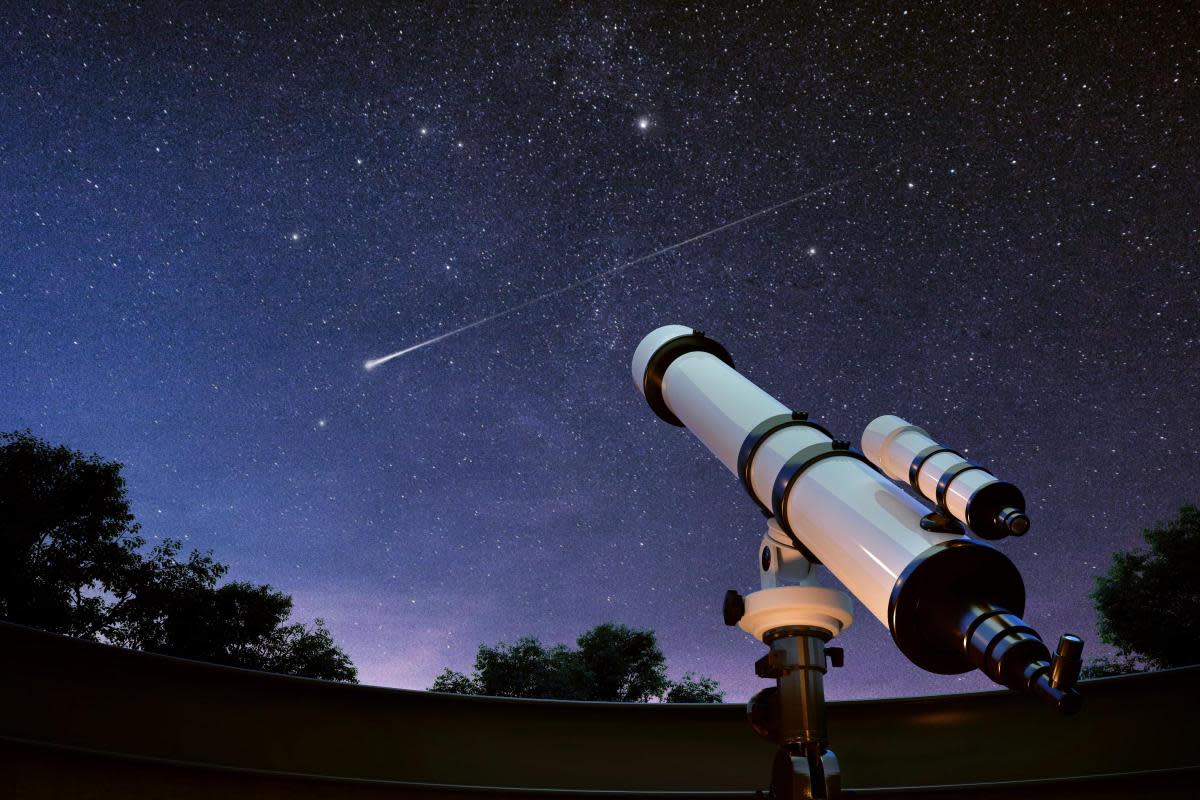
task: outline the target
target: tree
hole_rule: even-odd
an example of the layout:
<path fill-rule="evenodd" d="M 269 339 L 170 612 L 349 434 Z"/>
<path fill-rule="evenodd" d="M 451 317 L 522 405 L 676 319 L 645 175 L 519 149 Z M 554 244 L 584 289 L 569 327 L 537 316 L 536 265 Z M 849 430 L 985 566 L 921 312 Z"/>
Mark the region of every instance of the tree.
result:
<path fill-rule="evenodd" d="M 129 508 L 119 464 L 83 456 L 64 447 L 53 447 L 27 433 L 0 433 L 0 616 L 40 628 L 86 638 L 96 638 L 106 623 L 106 602 L 90 589 L 115 583 L 139 564 L 137 549 L 144 544 Z"/>
<path fill-rule="evenodd" d="M 664 698 L 665 702 L 672 703 L 720 703 L 724 701 L 724 693 L 720 691 L 717 681 L 711 678 L 703 677 L 697 677 L 690 672 L 685 674 L 680 681 L 672 683 Z"/>
<path fill-rule="evenodd" d="M 585 676 L 586 696 L 580 699 L 636 702 L 642 702 L 661 695 L 668 687 L 665 658 L 658 645 L 653 631 L 634 629 L 618 624 L 606 623 L 597 626 L 581 635 L 577 640 L 580 666 Z"/>
<path fill-rule="evenodd" d="M 447 668 L 435 680 L 430 691 L 447 693 L 472 694 L 506 697 L 534 697 L 556 699 L 568 699 L 577 697 L 582 683 L 576 655 L 561 645 L 547 649 L 534 637 L 522 637 L 512 644 L 500 643 L 493 647 L 481 645 L 476 655 L 474 675 L 470 677 Z"/>
<path fill-rule="evenodd" d="M 195 550 L 181 560 L 181 542 L 169 539 L 144 553 L 145 543 L 130 511 L 120 464 L 50 445 L 26 432 L 0 434 L 0 616 L 14 622 L 127 647 L 253 669 L 353 682 L 357 672 L 347 655 L 337 647 L 320 619 L 311 630 L 301 623 L 286 624 L 292 610 L 292 599 L 268 585 L 233 582 L 218 586 L 228 567 Z"/>
<path fill-rule="evenodd" d="M 1176 517 L 1142 532 L 1150 551 L 1117 552 L 1106 575 L 1098 577 L 1092 596 L 1099 616 L 1098 631 L 1103 641 L 1117 648 L 1118 658 L 1092 662 L 1085 672 L 1091 677 L 1143 668 L 1159 669 L 1200 663 L 1200 509 L 1185 504 Z"/>
<path fill-rule="evenodd" d="M 1090 679 L 1107 677 L 1144 671 L 1146 667 L 1139 663 L 1137 658 L 1116 656 L 1117 657 L 1098 657 L 1091 660 L 1082 667 L 1080 677 L 1084 679 Z"/>
<path fill-rule="evenodd" d="M 300 623 L 286 624 L 293 607 L 292 598 L 270 586 L 237 581 L 215 586 L 217 578 L 225 568 L 194 552 L 186 563 L 174 559 L 180 543 L 169 541 L 155 550 L 154 559 L 167 565 L 158 569 L 175 573 L 178 580 L 156 582 L 131 598 L 133 602 L 114 610 L 113 623 L 107 637 L 112 643 L 132 648 L 264 671 L 349 682 L 356 680 L 356 671 L 346 654 L 335 646 L 323 620 L 317 619 L 313 631 Z"/>
<path fill-rule="evenodd" d="M 429 691 L 434 692 L 456 694 L 481 695 L 484 693 L 477 683 L 465 674 L 447 668 L 436 677 Z"/>
<path fill-rule="evenodd" d="M 563 646 L 546 648 L 534 637 L 522 637 L 512 644 L 481 645 L 476 656 L 474 673 L 470 676 L 448 669 L 435 678 L 430 691 L 450 693 L 581 700 L 640 702 L 661 697 L 670 702 L 719 702 L 723 699 L 714 680 L 686 675 L 678 685 L 666 678 L 665 658 L 652 631 L 635 629 L 622 625 L 606 623 L 587 631 L 577 639 L 575 651 Z M 671 699 L 671 690 L 679 699 Z"/>

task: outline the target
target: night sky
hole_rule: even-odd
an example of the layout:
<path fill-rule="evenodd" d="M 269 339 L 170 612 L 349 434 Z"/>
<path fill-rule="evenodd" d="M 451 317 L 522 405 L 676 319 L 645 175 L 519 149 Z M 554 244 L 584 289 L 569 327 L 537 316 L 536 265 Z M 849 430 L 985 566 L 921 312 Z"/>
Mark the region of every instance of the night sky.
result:
<path fill-rule="evenodd" d="M 990 12 L 779 4 L 735 12 L 699 6 L 405 4 L 355 11 L 307 4 L 215 11 L 202 4 L 6 4 L 0 25 L 0 431 L 17 429 L 123 462 L 134 509 L 148 538 L 179 537 L 231 564 L 231 577 L 270 583 L 294 595 L 299 619 L 325 618 L 369 683 L 423 689 L 444 666 L 469 670 L 477 645 L 529 634 L 562 643 L 611 620 L 657 630 L 674 678 L 689 669 L 717 677 L 735 701 L 764 685 L 751 668 L 763 646 L 719 618 L 725 588 L 757 589 L 757 545 L 765 524 L 735 479 L 689 434 L 658 421 L 631 383 L 628 363 L 641 336 L 666 322 L 699 326 L 728 347 L 745 376 L 854 442 L 874 416 L 896 412 L 1020 486 L 1030 501 L 1031 534 L 999 544 L 1026 576 L 1029 620 L 1049 639 L 1074 630 L 1100 655 L 1088 593 L 1113 551 L 1139 545 L 1141 529 L 1200 499 L 1200 267 L 1199 12 L 1159 6 L 1104 12 L 998 4 Z M 930 676 L 908 663 L 862 607 L 843 643 L 847 666 L 826 681 L 833 699 L 987 689 L 986 678 Z M 783 201 L 823 188 L 800 202 L 540 302 L 367 372 L 363 364 Z"/>

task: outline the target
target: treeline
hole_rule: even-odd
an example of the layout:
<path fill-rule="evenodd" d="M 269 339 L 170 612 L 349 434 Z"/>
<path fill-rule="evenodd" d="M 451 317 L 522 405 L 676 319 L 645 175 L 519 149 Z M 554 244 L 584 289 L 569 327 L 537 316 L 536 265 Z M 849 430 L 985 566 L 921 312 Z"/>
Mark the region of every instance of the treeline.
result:
<path fill-rule="evenodd" d="M 168 539 L 148 550 L 130 510 L 120 464 L 48 444 L 26 432 L 0 433 L 0 617 L 44 630 L 152 652 L 265 671 L 355 683 L 357 672 L 349 657 L 336 645 L 321 619 L 311 626 L 290 622 L 292 598 L 270 586 L 238 581 L 219 583 L 228 570 L 210 554 L 194 550 L 181 557 L 181 541 Z"/>
<path fill-rule="evenodd" d="M 561 645 L 546 648 L 536 638 L 524 637 L 512 644 L 480 645 L 476 657 L 474 671 L 470 676 L 448 669 L 436 678 L 430 689 L 436 692 L 513 697 L 624 702 L 644 702 L 648 701 L 713 703 L 722 701 L 724 696 L 715 680 L 686 673 L 678 682 L 667 678 L 666 660 L 653 631 L 609 623 L 596 626 L 578 637 L 575 650 Z"/>

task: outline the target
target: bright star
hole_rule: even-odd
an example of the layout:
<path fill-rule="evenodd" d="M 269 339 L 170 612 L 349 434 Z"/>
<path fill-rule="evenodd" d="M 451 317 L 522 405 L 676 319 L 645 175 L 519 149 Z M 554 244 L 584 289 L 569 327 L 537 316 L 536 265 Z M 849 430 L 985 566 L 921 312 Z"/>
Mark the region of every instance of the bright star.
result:
<path fill-rule="evenodd" d="M 809 247 L 807 253 L 811 256 L 815 255 L 817 251 L 815 247 Z"/>
<path fill-rule="evenodd" d="M 648 129 L 650 123 L 649 118 L 643 117 L 638 119 L 637 124 L 640 129 L 644 130 Z"/>
<path fill-rule="evenodd" d="M 327 423 L 328 422 L 324 419 L 320 419 L 317 423 L 318 427 L 322 428 L 326 427 Z"/>
<path fill-rule="evenodd" d="M 296 241 L 300 240 L 300 233 L 298 232 L 293 232 L 290 236 L 291 240 Z"/>

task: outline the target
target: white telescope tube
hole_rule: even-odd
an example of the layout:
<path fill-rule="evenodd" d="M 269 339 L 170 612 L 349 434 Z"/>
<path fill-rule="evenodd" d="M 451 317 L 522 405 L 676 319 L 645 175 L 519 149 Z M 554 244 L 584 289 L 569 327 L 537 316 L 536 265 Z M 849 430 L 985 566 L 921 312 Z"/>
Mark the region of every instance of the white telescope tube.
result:
<path fill-rule="evenodd" d="M 1051 656 L 1039 637 L 1019 616 L 1024 610 L 1024 585 L 1014 565 L 997 550 L 957 534 L 922 529 L 920 522 L 929 510 L 892 483 L 861 454 L 835 439 L 801 413 L 791 411 L 737 372 L 725 347 L 685 326 L 668 325 L 649 333 L 636 348 L 632 364 L 633 380 L 653 410 L 666 422 L 689 429 L 740 480 L 756 503 L 770 514 L 798 548 L 823 563 L 890 631 L 899 648 L 917 665 L 934 672 L 959 673 L 978 666 L 997 682 L 1037 694 L 1066 712 L 1078 709 L 1078 694 L 1068 685 L 1050 684 Z"/>
<path fill-rule="evenodd" d="M 864 454 L 889 477 L 908 484 L 946 513 L 968 526 L 971 531 L 986 539 L 999 539 L 1011 535 L 1023 535 L 1030 528 L 1023 495 L 1016 486 L 997 479 L 993 474 L 932 439 L 924 430 L 894 415 L 884 415 L 873 420 L 864 431 L 861 442 Z"/>
<path fill-rule="evenodd" d="M 929 510 L 897 488 L 863 460 L 851 457 L 826 457 L 805 470 L 789 492 L 783 518 L 806 549 L 822 563 L 885 625 L 889 625 L 888 606 L 897 580 L 913 559 L 937 544 L 960 537 L 954 534 L 927 532 L 918 524 Z M 749 434 L 766 419 L 791 414 L 787 408 L 737 372 L 719 356 L 703 350 L 689 350 L 675 357 L 662 374 L 661 389 L 664 405 L 736 476 L 739 453 Z M 813 445 L 832 445 L 832 438 L 817 428 L 799 425 L 780 429 L 762 441 L 749 468 L 750 490 L 763 507 L 771 509 L 773 489 L 780 471 L 792 456 Z M 644 338 L 633 359 L 633 374 L 644 395 L 647 391 L 645 376 L 651 356 L 671 342 L 693 337 L 693 330 L 682 326 L 664 326 Z"/>

